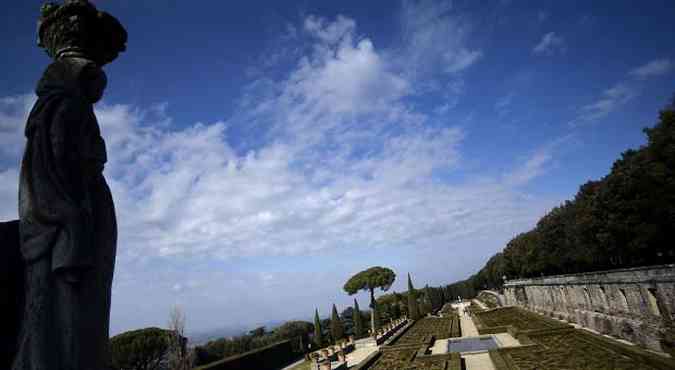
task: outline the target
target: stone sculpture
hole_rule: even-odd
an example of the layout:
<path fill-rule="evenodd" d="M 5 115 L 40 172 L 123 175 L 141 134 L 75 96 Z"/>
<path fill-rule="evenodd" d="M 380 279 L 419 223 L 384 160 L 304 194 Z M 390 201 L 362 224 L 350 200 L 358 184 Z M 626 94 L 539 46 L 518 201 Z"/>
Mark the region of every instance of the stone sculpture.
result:
<path fill-rule="evenodd" d="M 115 59 L 126 48 L 127 34 L 121 24 L 109 14 L 99 11 L 86 0 L 70 0 L 61 5 L 50 3 L 43 6 L 39 26 L 39 43 L 54 60 L 47 68 L 37 86 L 38 99 L 29 116 L 25 131 L 27 141 L 21 167 L 19 191 L 19 231 L 21 256 L 25 263 L 25 302 L 12 370 L 107 370 L 110 361 L 108 348 L 111 290 L 116 250 L 117 230 L 114 206 L 110 191 L 102 173 L 106 159 L 106 150 L 92 106 L 101 98 L 106 85 L 106 76 L 101 67 Z"/>

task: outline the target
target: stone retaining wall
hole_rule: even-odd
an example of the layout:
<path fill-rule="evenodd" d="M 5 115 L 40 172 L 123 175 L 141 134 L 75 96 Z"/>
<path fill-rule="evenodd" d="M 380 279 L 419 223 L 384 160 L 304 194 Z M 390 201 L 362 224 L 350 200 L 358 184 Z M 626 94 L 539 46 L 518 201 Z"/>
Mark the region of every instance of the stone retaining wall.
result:
<path fill-rule="evenodd" d="M 478 293 L 477 298 L 484 304 L 490 308 L 500 307 L 504 306 L 504 296 L 495 291 L 487 290 L 483 290 Z"/>
<path fill-rule="evenodd" d="M 505 304 L 523 307 L 539 313 L 569 321 L 605 334 L 624 339 L 650 349 L 673 354 L 675 346 L 675 330 L 673 323 L 675 316 L 675 265 L 656 266 L 534 278 L 507 281 L 504 288 Z"/>

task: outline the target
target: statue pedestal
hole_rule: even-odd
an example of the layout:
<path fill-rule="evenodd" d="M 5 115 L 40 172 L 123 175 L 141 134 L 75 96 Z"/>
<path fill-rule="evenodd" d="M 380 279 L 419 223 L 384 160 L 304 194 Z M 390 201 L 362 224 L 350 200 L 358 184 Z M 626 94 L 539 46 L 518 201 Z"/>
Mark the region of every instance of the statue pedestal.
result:
<path fill-rule="evenodd" d="M 3 314 L 0 320 L 0 325 L 3 329 L 0 335 L 0 368 L 9 370 L 16 351 L 16 342 L 23 309 L 24 289 L 24 264 L 20 254 L 19 229 L 19 221 L 0 222 L 0 310 Z"/>

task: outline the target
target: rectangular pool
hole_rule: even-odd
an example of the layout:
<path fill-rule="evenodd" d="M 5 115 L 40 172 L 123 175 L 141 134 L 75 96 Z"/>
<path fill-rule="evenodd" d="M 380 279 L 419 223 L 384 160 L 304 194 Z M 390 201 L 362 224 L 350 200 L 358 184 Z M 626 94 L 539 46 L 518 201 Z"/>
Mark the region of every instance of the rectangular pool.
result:
<path fill-rule="evenodd" d="M 491 349 L 498 348 L 498 345 L 492 336 L 489 337 L 481 337 L 458 339 L 450 339 L 448 342 L 448 352 L 463 352 L 482 351 Z"/>

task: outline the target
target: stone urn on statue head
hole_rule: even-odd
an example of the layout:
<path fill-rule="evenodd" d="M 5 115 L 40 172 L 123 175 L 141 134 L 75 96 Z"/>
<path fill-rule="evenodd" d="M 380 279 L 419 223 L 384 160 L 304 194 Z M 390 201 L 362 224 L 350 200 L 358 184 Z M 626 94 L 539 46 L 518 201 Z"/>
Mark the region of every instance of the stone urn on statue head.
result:
<path fill-rule="evenodd" d="M 111 291 L 116 252 L 117 228 L 113 199 L 103 173 L 107 157 L 107 151 L 92 105 L 101 99 L 108 79 L 101 68 L 116 59 L 119 54 L 126 49 L 127 33 L 118 20 L 84 0 L 66 0 L 63 4 L 49 3 L 42 6 L 38 27 L 38 43 L 53 60 L 42 75 L 36 90 L 38 98 L 28 118 L 25 129 L 26 145 L 22 161 L 19 188 L 19 251 L 25 266 L 25 284 L 23 309 L 12 370 L 90 370 L 107 369 L 111 363 L 108 345 Z"/>

